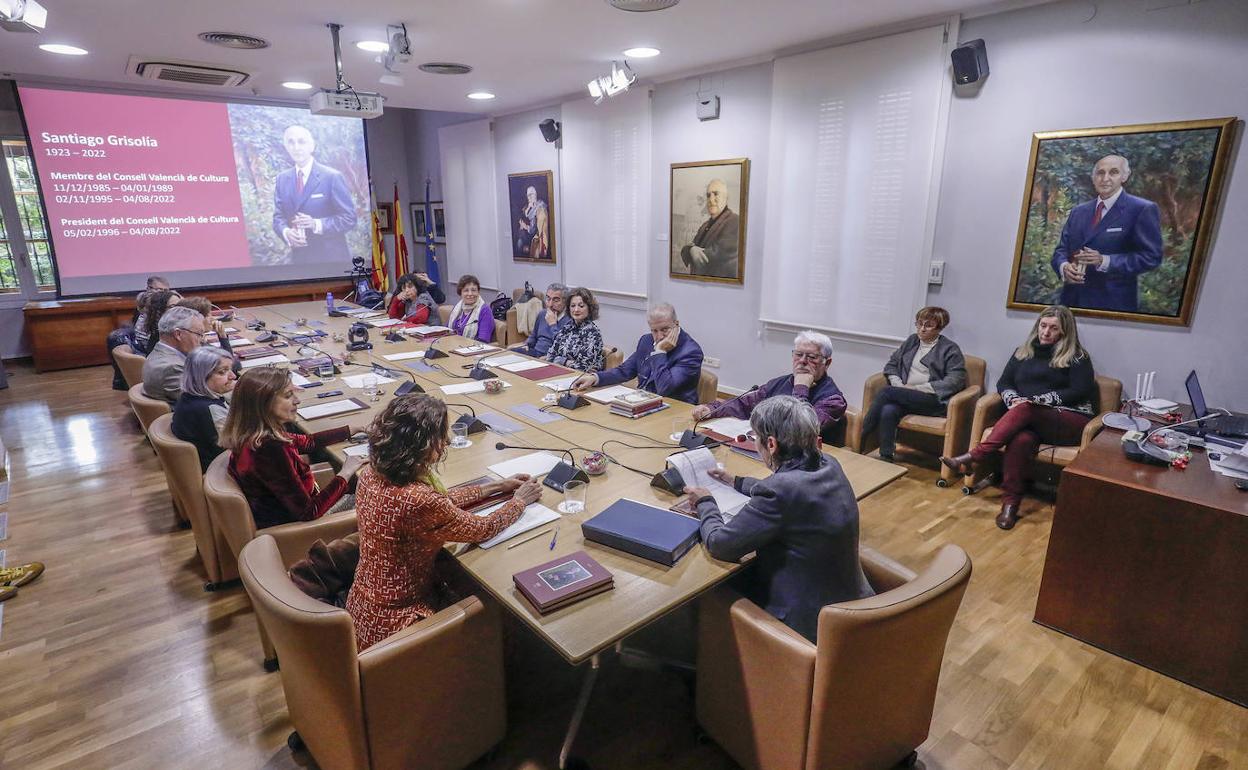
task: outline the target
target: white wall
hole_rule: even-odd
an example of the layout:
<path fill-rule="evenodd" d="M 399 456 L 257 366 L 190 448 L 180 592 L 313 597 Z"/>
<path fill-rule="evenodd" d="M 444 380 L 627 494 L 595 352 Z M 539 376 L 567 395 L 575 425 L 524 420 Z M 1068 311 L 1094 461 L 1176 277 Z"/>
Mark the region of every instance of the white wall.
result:
<path fill-rule="evenodd" d="M 494 120 L 493 127 L 495 154 L 495 169 L 498 189 L 500 277 L 503 292 L 509 294 L 512 289 L 522 287 L 527 279 L 539 293 L 551 282 L 562 280 L 564 260 L 575 257 L 564 249 L 562 214 L 563 207 L 560 184 L 559 153 L 554 143 L 546 143 L 537 125 L 548 118 L 560 121 L 560 109 L 557 105 Z M 556 265 L 516 262 L 512 258 L 508 192 L 508 174 L 547 170 L 553 171 L 554 195 Z"/>
<path fill-rule="evenodd" d="M 397 183 L 401 202 L 406 209 L 412 200 L 409 182 L 407 150 L 403 113 L 407 110 L 388 110 L 380 117 L 364 121 L 368 149 L 370 178 L 373 185 L 373 195 L 377 202 L 393 202 L 395 185 Z M 394 235 L 383 235 L 384 248 L 387 255 L 388 272 L 392 281 L 396 277 L 394 261 L 395 252 Z M 410 257 L 417 254 L 413 249 L 414 244 L 410 232 L 411 224 L 406 212 L 396 212 L 395 216 L 404 216 L 403 224 Z M 371 264 L 371 255 L 363 255 L 367 261 Z M 423 246 L 419 253 L 423 261 Z"/>
<path fill-rule="evenodd" d="M 438 141 L 438 129 L 443 126 L 479 119 L 478 115 L 471 114 L 421 110 L 396 110 L 402 116 L 404 142 L 406 146 L 407 172 L 411 195 L 403 200 L 404 207 L 408 209 L 408 218 L 404 220 L 406 230 L 411 231 L 410 207 L 413 202 L 425 200 L 425 179 L 430 179 L 430 200 L 438 201 L 442 199 L 440 160 Z M 409 238 L 415 267 L 423 269 L 425 265 L 423 234 L 410 234 Z M 454 296 L 453 285 L 448 286 L 447 253 L 445 243 L 434 246 L 442 269 L 442 282 L 450 298 Z"/>
<path fill-rule="evenodd" d="M 949 333 L 969 352 L 986 358 L 994 380 L 1011 350 L 1026 335 L 1034 315 L 1004 309 L 1031 139 L 1035 131 L 1248 115 L 1248 4 L 1238 0 L 1214 0 L 1153 11 L 1137 0 L 1108 0 L 1043 6 L 966 21 L 959 39 L 984 38 L 992 71 L 977 96 L 954 99 L 935 241 L 936 258 L 947 261 L 945 284 L 929 293 L 929 302 L 949 308 L 954 320 Z M 1248 240 L 1248 159 L 1236 148 L 1191 328 L 1081 318 L 1081 337 L 1093 356 L 1096 370 L 1133 385 L 1136 371 L 1157 369 L 1156 394 L 1186 402 L 1183 380 L 1191 368 L 1198 368 L 1208 400 L 1215 405 L 1248 411 L 1248 297 L 1248 265 L 1243 246 Z"/>

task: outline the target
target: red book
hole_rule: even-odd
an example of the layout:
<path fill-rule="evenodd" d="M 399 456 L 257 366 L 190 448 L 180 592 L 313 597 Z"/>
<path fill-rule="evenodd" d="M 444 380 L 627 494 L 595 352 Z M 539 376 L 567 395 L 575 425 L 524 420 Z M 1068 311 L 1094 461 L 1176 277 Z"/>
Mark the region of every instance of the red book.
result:
<path fill-rule="evenodd" d="M 543 367 L 516 372 L 514 373 L 520 376 L 534 381 L 538 381 L 572 373 L 573 371 L 557 365 L 551 364 Z"/>
<path fill-rule="evenodd" d="M 513 581 L 518 591 L 542 614 L 550 612 L 613 587 L 613 575 L 582 550 L 514 574 Z"/>

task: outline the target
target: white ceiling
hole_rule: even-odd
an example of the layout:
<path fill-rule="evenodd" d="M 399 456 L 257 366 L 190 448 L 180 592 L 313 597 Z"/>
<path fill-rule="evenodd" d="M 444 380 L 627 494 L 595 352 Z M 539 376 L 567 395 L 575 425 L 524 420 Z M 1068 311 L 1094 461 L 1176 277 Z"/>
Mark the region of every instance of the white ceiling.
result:
<path fill-rule="evenodd" d="M 645 44 L 663 49 L 660 57 L 629 62 L 643 82 L 771 54 L 804 44 L 915 19 L 999 4 L 989 0 L 684 0 L 672 9 L 649 13 L 624 13 L 599 0 L 357 0 L 348 3 L 314 0 L 40 0 L 49 10 L 49 27 L 40 35 L 0 31 L 0 72 L 16 77 L 145 88 L 171 88 L 125 73 L 131 55 L 192 60 L 243 69 L 254 76 L 243 86 L 231 89 L 177 86 L 179 92 L 301 100 L 307 97 L 280 87 L 284 80 L 303 80 L 328 89 L 335 85 L 328 22 L 343 23 L 345 77 L 356 89 L 379 91 L 387 97 L 387 106 L 500 114 L 547 103 L 584 90 L 587 80 L 607 72 L 624 49 Z M 353 44 L 360 39 L 384 39 L 386 23 L 407 22 L 414 58 L 403 70 L 406 82 L 402 87 L 380 85 L 381 65 Z M 254 51 L 234 51 L 202 42 L 195 36 L 206 31 L 240 32 L 265 38 L 272 47 Z M 458 61 L 475 67 L 471 74 L 460 76 L 427 75 L 415 67 L 425 61 Z M 89 50 L 88 56 L 70 57 L 41 52 L 39 43 L 69 43 Z M 473 90 L 491 90 L 498 98 L 487 103 L 464 98 Z"/>

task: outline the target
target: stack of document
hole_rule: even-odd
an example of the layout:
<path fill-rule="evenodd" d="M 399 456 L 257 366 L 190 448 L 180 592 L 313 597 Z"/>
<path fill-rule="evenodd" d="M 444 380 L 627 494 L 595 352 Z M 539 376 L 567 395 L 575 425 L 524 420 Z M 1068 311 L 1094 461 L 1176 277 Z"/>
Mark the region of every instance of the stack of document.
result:
<path fill-rule="evenodd" d="M 559 520 L 559 514 L 553 510 L 539 503 L 535 502 L 526 507 L 520 518 L 493 538 L 478 544 L 481 549 L 488 549 L 515 536 L 550 522 Z M 475 516 L 484 517 L 494 512 L 510 501 L 504 501 L 476 512 Z"/>
<path fill-rule="evenodd" d="M 506 354 L 483 359 L 479 362 L 483 365 L 488 367 L 512 365 L 522 363 L 535 363 L 540 365 L 540 362 L 534 362 L 523 356 L 515 354 Z"/>
<path fill-rule="evenodd" d="M 686 488 L 699 487 L 707 489 L 715 500 L 726 521 L 735 515 L 750 499 L 730 486 L 709 475 L 709 471 L 717 468 L 718 464 L 710 450 L 704 447 L 697 449 L 678 453 L 668 456 L 667 463 L 679 471 L 685 483 Z"/>

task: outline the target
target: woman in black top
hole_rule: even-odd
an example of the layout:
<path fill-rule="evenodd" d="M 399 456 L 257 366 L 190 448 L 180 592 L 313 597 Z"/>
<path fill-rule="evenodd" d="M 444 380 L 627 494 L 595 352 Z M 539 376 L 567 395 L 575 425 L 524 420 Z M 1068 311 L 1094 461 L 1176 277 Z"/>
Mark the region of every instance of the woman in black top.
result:
<path fill-rule="evenodd" d="M 237 377 L 232 368 L 234 358 L 223 350 L 210 346 L 200 346 L 187 355 L 181 386 L 181 394 L 173 409 L 171 429 L 176 437 L 196 446 L 201 465 L 201 470 L 205 471 L 214 458 L 223 451 L 218 441 L 219 433 L 229 411 L 225 396 L 233 390 Z"/>
<path fill-rule="evenodd" d="M 997 383 L 997 388 L 1007 408 L 1007 413 L 993 426 L 988 437 L 965 454 L 950 458 L 942 457 L 941 461 L 959 473 L 968 474 L 975 465 L 999 450 L 1004 450 L 1002 487 L 1002 509 L 995 522 L 1001 529 L 1011 529 L 1017 521 L 1026 474 L 1040 444 L 1073 445 L 1080 441 L 1082 430 L 1098 410 L 1096 382 L 1090 356 L 1079 342 L 1075 319 L 1068 307 L 1057 305 L 1042 311 L 1026 341 L 1017 349 L 1005 367 Z"/>

